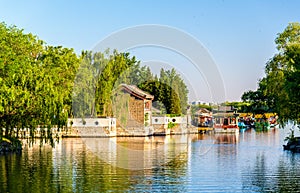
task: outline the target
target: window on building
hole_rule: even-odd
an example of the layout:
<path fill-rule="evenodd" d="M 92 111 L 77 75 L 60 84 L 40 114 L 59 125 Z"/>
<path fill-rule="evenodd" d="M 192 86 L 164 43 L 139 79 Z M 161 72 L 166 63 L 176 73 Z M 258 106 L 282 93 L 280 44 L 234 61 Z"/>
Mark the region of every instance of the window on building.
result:
<path fill-rule="evenodd" d="M 145 109 L 150 109 L 150 102 L 148 101 L 146 102 L 145 103 Z"/>
<path fill-rule="evenodd" d="M 228 125 L 229 123 L 227 118 L 225 118 L 223 123 L 224 125 Z"/>

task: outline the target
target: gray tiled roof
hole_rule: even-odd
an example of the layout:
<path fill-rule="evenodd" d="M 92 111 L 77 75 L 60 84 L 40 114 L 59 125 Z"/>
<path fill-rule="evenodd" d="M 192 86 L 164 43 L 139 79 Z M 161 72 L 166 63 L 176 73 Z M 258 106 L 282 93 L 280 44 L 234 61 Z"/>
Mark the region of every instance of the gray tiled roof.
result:
<path fill-rule="evenodd" d="M 138 88 L 137 86 L 133 85 L 122 84 L 119 86 L 122 86 L 125 90 L 131 94 L 132 94 L 140 98 L 144 99 L 153 100 L 154 98 L 154 96 Z"/>

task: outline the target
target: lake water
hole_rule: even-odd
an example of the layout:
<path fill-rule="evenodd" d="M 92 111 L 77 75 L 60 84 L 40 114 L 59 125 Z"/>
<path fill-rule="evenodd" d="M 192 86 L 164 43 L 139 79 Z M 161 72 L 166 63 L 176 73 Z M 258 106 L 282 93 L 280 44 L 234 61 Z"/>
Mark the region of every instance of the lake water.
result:
<path fill-rule="evenodd" d="M 284 139 L 287 134 L 287 130 L 279 129 L 274 129 L 267 132 L 256 132 L 252 130 L 248 130 L 237 135 L 205 134 L 177 135 L 163 137 L 111 138 L 63 139 L 55 143 L 55 148 L 48 145 L 40 146 L 40 140 L 34 143 L 24 142 L 24 149 L 21 155 L 10 154 L 0 156 L 0 192 L 139 192 L 298 192 L 300 188 L 300 154 L 293 154 L 283 150 Z"/>

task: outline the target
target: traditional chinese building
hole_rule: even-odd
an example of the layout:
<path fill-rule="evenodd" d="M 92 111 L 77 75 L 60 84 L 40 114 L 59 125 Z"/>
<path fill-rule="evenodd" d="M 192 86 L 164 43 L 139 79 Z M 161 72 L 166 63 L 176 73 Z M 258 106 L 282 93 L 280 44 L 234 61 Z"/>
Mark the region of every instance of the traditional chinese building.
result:
<path fill-rule="evenodd" d="M 127 107 L 127 113 L 121 111 L 117 117 L 118 122 L 120 123 L 120 127 L 122 127 L 123 133 L 122 135 L 130 135 L 135 136 L 139 135 L 143 136 L 152 135 L 153 131 L 152 130 L 152 112 L 151 114 L 152 101 L 154 98 L 154 96 L 138 88 L 138 87 L 134 85 L 120 84 L 120 91 L 123 93 L 122 98 L 118 98 L 117 104 L 119 101 L 121 105 L 118 105 L 116 112 L 122 108 Z M 124 103 L 120 102 L 120 100 L 124 100 Z"/>

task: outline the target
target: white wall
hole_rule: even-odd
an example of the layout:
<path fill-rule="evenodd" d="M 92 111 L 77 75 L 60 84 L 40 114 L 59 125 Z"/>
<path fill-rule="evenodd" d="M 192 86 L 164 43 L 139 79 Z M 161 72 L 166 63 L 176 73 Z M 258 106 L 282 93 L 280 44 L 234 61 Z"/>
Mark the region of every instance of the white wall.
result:
<path fill-rule="evenodd" d="M 163 116 L 161 117 L 152 117 L 152 123 L 153 125 L 160 124 L 168 124 L 168 117 Z"/>
<path fill-rule="evenodd" d="M 116 127 L 116 118 L 83 118 L 85 119 L 79 118 L 76 118 L 72 119 L 68 119 L 68 127 Z M 85 125 L 84 123 L 85 121 Z"/>
<path fill-rule="evenodd" d="M 181 124 L 182 122 L 182 117 L 168 117 L 169 122 Z"/>
<path fill-rule="evenodd" d="M 168 124 L 170 122 L 176 123 L 178 124 L 187 123 L 187 118 L 186 116 L 182 117 L 171 117 L 164 116 L 160 117 L 152 117 L 152 123 L 153 125 L 158 124 Z"/>

